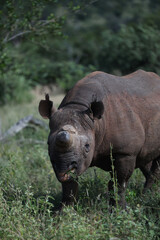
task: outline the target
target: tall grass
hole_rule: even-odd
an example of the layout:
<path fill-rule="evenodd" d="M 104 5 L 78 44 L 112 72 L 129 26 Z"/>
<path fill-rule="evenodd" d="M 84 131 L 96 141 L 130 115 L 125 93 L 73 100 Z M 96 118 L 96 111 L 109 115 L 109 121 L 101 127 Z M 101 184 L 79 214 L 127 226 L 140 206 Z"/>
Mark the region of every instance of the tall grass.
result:
<path fill-rule="evenodd" d="M 61 214 L 57 209 L 61 196 L 61 184 L 57 181 L 48 157 L 47 145 L 34 143 L 35 139 L 46 141 L 48 133 L 42 129 L 25 129 L 24 131 L 4 145 L 0 145 L 0 239 L 5 240 L 11 239 L 17 240 L 21 239 L 30 240 L 49 240 L 56 239 L 61 240 L 80 239 L 97 239 L 101 240 L 105 239 L 133 239 L 140 240 L 144 239 L 151 240 L 160 240 L 160 183 L 153 185 L 153 192 L 147 192 L 144 196 L 142 193 L 144 178 L 139 170 L 136 170 L 131 178 L 126 192 L 127 210 L 123 212 L 118 206 L 110 212 L 107 195 L 107 185 L 110 178 L 110 174 L 96 168 L 90 169 L 79 178 L 79 197 L 74 207 L 65 207 Z M 15 106 L 9 112 L 10 106 L 5 106 L 0 112 L 1 113 L 5 108 L 6 112 L 2 117 L 2 121 L 7 129 L 7 119 L 12 119 L 13 123 L 17 121 L 16 114 L 21 115 L 18 111 L 19 107 Z M 32 106 L 30 110 L 32 113 L 37 106 Z M 32 144 L 26 140 L 33 138 Z M 24 111 L 26 111 L 25 104 L 23 106 Z M 11 117 L 12 111 L 14 113 Z"/>

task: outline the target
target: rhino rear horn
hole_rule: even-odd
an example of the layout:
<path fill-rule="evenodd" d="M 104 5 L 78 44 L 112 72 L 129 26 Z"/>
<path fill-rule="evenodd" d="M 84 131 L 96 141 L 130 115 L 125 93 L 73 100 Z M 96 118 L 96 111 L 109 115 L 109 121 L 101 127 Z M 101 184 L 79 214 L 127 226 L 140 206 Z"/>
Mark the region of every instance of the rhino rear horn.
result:
<path fill-rule="evenodd" d="M 95 101 L 91 103 L 90 109 L 92 112 L 94 118 L 101 119 L 102 116 L 104 112 L 104 105 L 102 101 L 98 101 L 98 102 Z"/>
<path fill-rule="evenodd" d="M 49 94 L 46 94 L 45 96 L 45 100 L 41 100 L 39 103 L 39 105 L 38 109 L 41 116 L 46 119 L 50 118 L 53 112 L 55 112 L 55 109 L 53 107 L 53 102 L 49 100 Z"/>

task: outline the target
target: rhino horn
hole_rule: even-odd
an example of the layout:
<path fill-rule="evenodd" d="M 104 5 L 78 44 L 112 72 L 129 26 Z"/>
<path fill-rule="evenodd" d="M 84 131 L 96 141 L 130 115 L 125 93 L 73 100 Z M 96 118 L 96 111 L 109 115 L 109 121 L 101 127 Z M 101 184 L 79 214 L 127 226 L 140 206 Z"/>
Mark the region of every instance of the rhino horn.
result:
<path fill-rule="evenodd" d="M 56 139 L 56 145 L 57 147 L 65 149 L 70 147 L 71 146 L 73 141 L 72 136 L 68 131 L 61 131 L 57 134 Z"/>

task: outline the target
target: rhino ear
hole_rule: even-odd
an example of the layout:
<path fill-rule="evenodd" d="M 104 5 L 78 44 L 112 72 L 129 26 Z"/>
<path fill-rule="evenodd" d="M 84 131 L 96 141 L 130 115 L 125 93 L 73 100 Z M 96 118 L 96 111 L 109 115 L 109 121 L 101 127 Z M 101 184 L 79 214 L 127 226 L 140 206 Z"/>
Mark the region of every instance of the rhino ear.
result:
<path fill-rule="evenodd" d="M 102 116 L 104 112 L 104 105 L 102 101 L 96 102 L 95 100 L 93 103 L 92 101 L 90 108 L 92 112 L 94 118 L 101 119 Z"/>
<path fill-rule="evenodd" d="M 45 100 L 41 100 L 39 103 L 39 105 L 38 109 L 40 114 L 43 118 L 48 119 L 50 118 L 53 112 L 55 112 L 55 109 L 53 107 L 53 102 L 49 100 L 49 94 L 46 94 L 45 96 Z"/>

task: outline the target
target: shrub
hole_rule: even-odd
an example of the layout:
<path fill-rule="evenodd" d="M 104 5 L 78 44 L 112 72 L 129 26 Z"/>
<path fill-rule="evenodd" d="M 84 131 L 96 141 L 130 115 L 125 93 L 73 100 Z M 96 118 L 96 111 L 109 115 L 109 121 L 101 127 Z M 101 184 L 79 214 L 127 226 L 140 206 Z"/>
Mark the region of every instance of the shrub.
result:
<path fill-rule="evenodd" d="M 156 73 L 160 74 L 160 66 L 159 62 L 160 54 L 160 44 L 159 46 L 160 31 L 156 28 L 144 25 L 133 25 L 131 26 L 123 26 L 120 31 L 114 34 L 108 35 L 108 31 L 103 33 L 104 43 L 102 50 L 99 54 L 99 59 L 100 65 L 104 70 L 108 69 L 109 72 L 113 72 L 115 68 L 119 70 L 124 74 L 132 72 L 140 68 L 149 71 L 158 72 Z"/>
<path fill-rule="evenodd" d="M 66 91 L 70 89 L 78 80 L 82 79 L 86 75 L 96 69 L 92 66 L 89 66 L 88 68 L 80 64 L 76 64 L 76 63 L 71 61 L 67 62 L 68 61 L 60 63 L 59 63 L 54 66 L 56 73 L 57 71 L 57 76 L 56 81 L 60 87 Z"/>
<path fill-rule="evenodd" d="M 27 80 L 23 75 L 19 75 L 17 74 L 13 71 L 9 71 L 1 75 L 0 80 L 0 96 L 1 96 L 0 100 L 0 104 L 8 103 L 12 101 L 13 102 L 20 103 L 24 102 L 29 101 L 32 99 L 30 92 L 30 84 Z"/>

